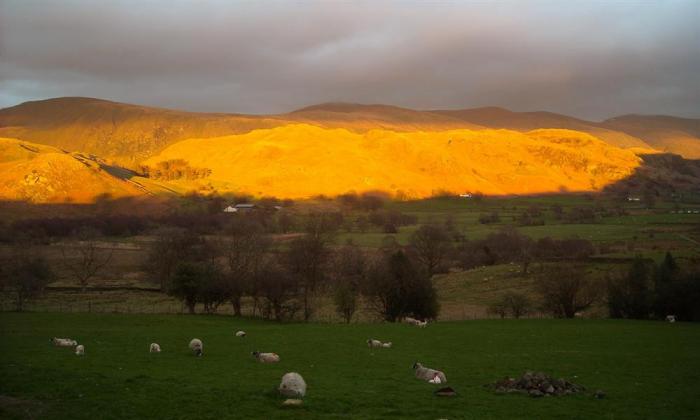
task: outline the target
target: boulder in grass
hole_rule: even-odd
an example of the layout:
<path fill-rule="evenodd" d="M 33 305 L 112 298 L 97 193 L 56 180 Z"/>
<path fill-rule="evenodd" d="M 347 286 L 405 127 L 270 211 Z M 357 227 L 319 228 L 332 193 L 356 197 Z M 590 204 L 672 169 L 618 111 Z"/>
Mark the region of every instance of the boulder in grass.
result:
<path fill-rule="evenodd" d="M 508 393 L 517 392 L 530 395 L 534 397 L 566 395 L 585 391 L 584 387 L 567 381 L 563 379 L 555 379 L 541 372 L 528 372 L 524 373 L 521 377 L 517 379 L 508 377 L 489 385 L 497 393 Z"/>

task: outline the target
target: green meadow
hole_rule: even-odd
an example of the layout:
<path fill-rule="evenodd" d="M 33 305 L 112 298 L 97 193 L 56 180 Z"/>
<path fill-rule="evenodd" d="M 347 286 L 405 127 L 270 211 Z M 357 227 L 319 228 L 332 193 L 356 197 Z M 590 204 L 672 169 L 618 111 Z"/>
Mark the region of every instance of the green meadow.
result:
<path fill-rule="evenodd" d="M 372 419 L 381 418 L 460 419 L 464 418 L 661 419 L 697 418 L 699 412 L 697 384 L 700 379 L 700 325 L 629 320 L 557 319 L 487 320 L 434 323 L 422 330 L 405 324 L 283 324 L 216 316 L 32 313 L 1 313 L 0 318 L 0 350 L 4 356 L 0 369 L 0 418 L 94 419 L 195 418 L 207 419 L 242 418 Z M 541 371 L 586 386 L 586 393 L 560 397 L 533 398 L 518 394 L 496 394 L 484 386 L 506 376 L 519 376 L 528 370 Z M 276 390 L 283 373 L 299 371 L 309 386 L 302 408 L 284 408 Z M 413 378 L 412 365 L 417 361 L 445 372 L 450 386 L 458 392 L 457 397 L 435 397 L 435 386 Z M 49 340 L 53 336 L 74 338 L 86 346 L 85 356 L 76 356 L 70 349 L 53 347 Z M 277 352 L 282 357 L 279 364 L 258 364 L 249 354 L 253 350 Z M 194 357 L 186 347 L 193 336 L 204 340 L 204 357 Z M 370 349 L 365 345 L 368 338 L 394 342 L 392 349 Z M 149 354 L 149 343 L 160 343 L 163 353 Z M 243 328 L 249 336 L 237 339 L 233 332 Z M 591 395 L 599 389 L 607 396 L 598 400 Z"/>

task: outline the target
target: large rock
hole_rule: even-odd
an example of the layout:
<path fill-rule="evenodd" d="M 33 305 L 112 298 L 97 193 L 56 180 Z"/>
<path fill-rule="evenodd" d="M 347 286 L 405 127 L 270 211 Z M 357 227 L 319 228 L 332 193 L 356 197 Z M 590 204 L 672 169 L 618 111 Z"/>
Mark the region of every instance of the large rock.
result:
<path fill-rule="evenodd" d="M 278 389 L 280 393 L 284 396 L 294 398 L 303 398 L 305 395 L 307 386 L 302 376 L 295 372 L 291 372 L 285 374 L 282 378 L 281 382 Z"/>

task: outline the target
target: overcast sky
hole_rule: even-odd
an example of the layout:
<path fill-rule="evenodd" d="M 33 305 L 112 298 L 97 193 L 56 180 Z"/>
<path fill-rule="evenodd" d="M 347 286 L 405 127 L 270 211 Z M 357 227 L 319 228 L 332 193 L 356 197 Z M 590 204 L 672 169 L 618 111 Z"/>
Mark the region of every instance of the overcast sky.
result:
<path fill-rule="evenodd" d="M 630 112 L 700 117 L 700 0 L 674 1 L 375 1 L 188 1 L 0 0 L 0 108 L 26 101 L 61 96 L 91 96 L 125 102 L 190 110 L 250 113 L 279 113 L 315 103 L 334 101 L 392 104 L 420 109 L 502 106 L 515 110 L 548 110 L 596 120 Z"/>

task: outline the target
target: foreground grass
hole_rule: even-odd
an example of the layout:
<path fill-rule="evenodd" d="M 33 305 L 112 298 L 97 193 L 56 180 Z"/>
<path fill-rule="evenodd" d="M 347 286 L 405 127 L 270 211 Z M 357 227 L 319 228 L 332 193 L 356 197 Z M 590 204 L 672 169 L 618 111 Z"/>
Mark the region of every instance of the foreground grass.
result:
<path fill-rule="evenodd" d="M 604 320 L 501 320 L 439 323 L 422 330 L 405 325 L 375 324 L 332 325 L 325 324 L 277 324 L 212 316 L 0 313 L 0 349 L 3 355 L 0 386 L 0 417 L 20 417 L 28 412 L 48 418 L 404 418 L 696 418 L 700 408 L 696 384 L 700 378 L 700 325 Z M 482 386 L 506 375 L 518 375 L 527 370 L 540 370 L 575 381 L 594 391 L 602 388 L 609 397 L 596 401 L 589 391 L 584 395 L 535 399 L 519 395 L 495 395 Z M 300 371 L 310 387 L 303 409 L 282 409 L 275 388 L 286 371 Z M 459 396 L 453 399 L 433 397 L 434 386 L 412 378 L 411 365 L 416 361 L 444 370 Z M 51 347 L 48 340 L 52 336 L 73 337 L 86 346 L 86 356 L 76 357 L 70 350 Z M 255 350 L 279 352 L 283 361 L 274 365 L 260 365 L 248 355 Z M 197 359 L 187 351 L 187 342 L 197 336 L 205 342 L 205 356 Z M 369 350 L 363 342 L 370 337 L 394 342 L 393 349 Z M 146 352 L 151 341 L 160 342 L 164 353 L 153 355 Z M 248 338 L 238 339 L 232 333 L 239 328 L 249 332 Z"/>

